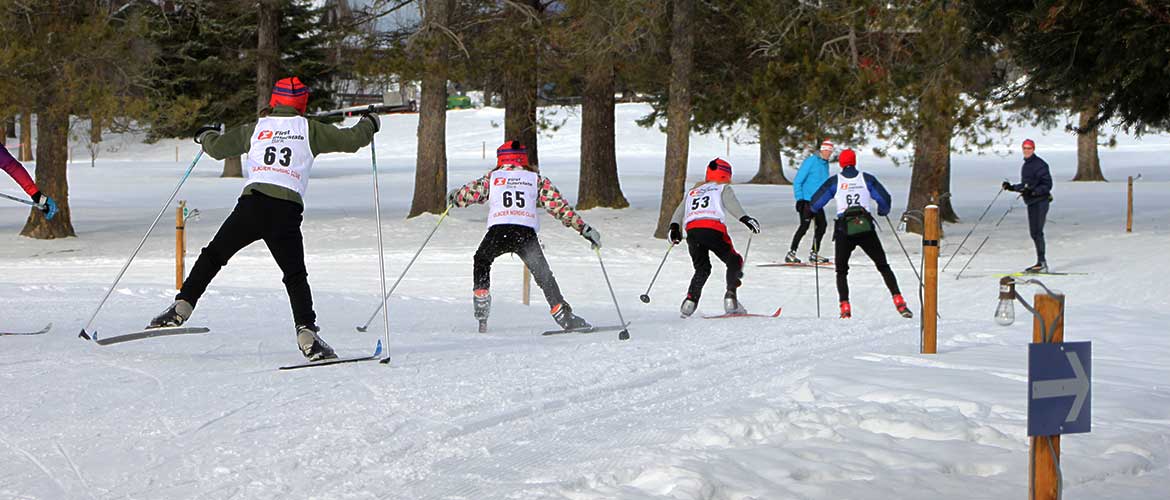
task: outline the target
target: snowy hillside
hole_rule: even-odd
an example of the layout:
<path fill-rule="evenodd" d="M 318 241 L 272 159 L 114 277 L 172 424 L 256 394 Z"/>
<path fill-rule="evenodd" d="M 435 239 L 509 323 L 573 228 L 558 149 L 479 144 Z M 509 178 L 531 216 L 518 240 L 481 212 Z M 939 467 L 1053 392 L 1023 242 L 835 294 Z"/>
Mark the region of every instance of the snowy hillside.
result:
<path fill-rule="evenodd" d="M 918 355 L 918 321 L 899 317 L 870 261 L 857 252 L 850 272 L 854 318 L 838 320 L 831 268 L 819 273 L 821 318 L 817 318 L 816 277 L 812 269 L 755 267 L 782 258 L 797 223 L 790 187 L 736 185 L 736 194 L 765 230 L 753 239 L 740 298 L 755 313 L 783 307 L 782 317 L 705 320 L 697 316 L 720 312 L 722 265 L 717 263 L 696 318 L 679 320 L 677 309 L 692 271 L 686 251 L 673 251 L 646 305 L 638 301 L 668 244 L 651 236 L 658 211 L 665 136 L 632 123 L 647 111 L 642 105 L 618 106 L 618 169 L 631 209 L 583 211 L 584 219 L 603 233 L 603 255 L 633 339 L 620 343 L 613 332 L 543 338 L 538 332 L 556 327 L 537 287 L 530 307 L 520 304 L 521 262 L 505 255 L 494 265 L 491 331 L 477 335 L 471 302 L 471 258 L 484 231 L 484 206 L 452 211 L 391 300 L 391 364 L 364 363 L 280 373 L 276 367 L 301 360 L 279 270 L 262 243 L 241 251 L 213 283 L 188 324 L 211 327 L 211 333 L 98 347 L 75 337 L 197 150 L 189 140 L 142 145 L 134 137 L 111 137 L 92 169 L 83 146 L 74 146 L 69 196 L 78 238 L 42 242 L 16 236 L 29 211 L 17 203 L 0 204 L 0 330 L 28 330 L 54 323 L 49 335 L 0 338 L 0 499 L 84 498 L 559 499 L 1020 498 L 1027 492 L 1026 382 L 1031 320 L 1019 306 L 1014 326 L 995 326 L 996 273 L 1017 271 L 1033 262 L 1022 203 L 1006 218 L 960 280 L 955 274 L 1011 201 L 1003 195 L 940 282 L 939 355 Z M 1018 143 L 1032 136 L 1057 181 L 1047 231 L 1052 269 L 1088 274 L 1042 278 L 1067 295 L 1066 340 L 1093 340 L 1093 433 L 1065 437 L 1062 458 L 1066 498 L 1165 499 L 1170 488 L 1170 290 L 1161 277 L 1170 243 L 1170 143 L 1167 136 L 1127 137 L 1100 155 L 1108 183 L 1069 183 L 1075 169 L 1075 138 L 1059 131 L 1014 133 L 1000 155 L 954 157 L 953 203 L 965 222 L 947 226 L 941 254 L 947 259 L 1006 178 L 1019 177 Z M 379 303 L 377 248 L 368 148 L 354 155 L 322 155 L 314 168 L 303 226 L 309 274 L 323 337 L 343 355 L 366 354 L 384 334 L 379 318 L 367 334 L 354 331 Z M 412 191 L 417 115 L 386 116 L 377 139 L 388 279 L 395 279 L 439 218 L 433 215 L 404 220 Z M 94 323 L 103 336 L 139 329 L 175 295 L 172 207 Z M 618 322 L 594 252 L 580 236 L 546 218 L 541 235 L 551 267 L 574 310 L 597 325 Z M 450 186 L 484 174 L 502 137 L 502 109 L 451 111 L 447 117 Z M 243 183 L 218 177 L 220 165 L 205 157 L 178 196 L 203 215 L 188 228 L 189 264 L 230 211 Z M 573 201 L 577 192 L 580 114 L 561 109 L 566 125 L 540 144 L 542 171 Z M 904 207 L 910 170 L 862 153 L 859 165 L 880 177 L 895 197 L 894 214 Z M 880 234 L 908 301 L 917 314 L 914 274 L 890 230 Z M 720 136 L 694 136 L 691 143 L 691 181 L 728 146 Z M 732 141 L 729 158 L 741 183 L 756 172 L 757 147 Z M 1125 176 L 1138 174 L 1134 233 L 1125 233 Z M 917 266 L 921 242 L 912 235 L 900 235 Z M 738 223 L 732 230 L 737 249 L 746 247 L 748 234 Z M 16 194 L 16 186 L 0 179 L 0 192 Z"/>

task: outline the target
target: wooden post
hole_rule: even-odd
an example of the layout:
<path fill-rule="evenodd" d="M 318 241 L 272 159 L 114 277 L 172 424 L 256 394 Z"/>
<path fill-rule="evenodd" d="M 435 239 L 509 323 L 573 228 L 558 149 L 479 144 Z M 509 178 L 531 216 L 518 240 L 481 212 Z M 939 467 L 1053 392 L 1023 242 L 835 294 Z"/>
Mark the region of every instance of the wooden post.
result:
<path fill-rule="evenodd" d="M 931 204 L 925 207 L 923 246 L 924 261 L 923 266 L 924 292 L 923 309 L 921 316 L 923 335 L 921 353 L 926 354 L 935 354 L 937 350 L 937 304 L 939 237 L 940 233 L 939 218 L 939 206 Z"/>
<path fill-rule="evenodd" d="M 18 160 L 22 162 L 27 162 L 34 161 L 32 143 L 32 127 L 31 114 L 27 111 L 23 111 L 20 117 L 20 134 L 19 155 Z"/>
<path fill-rule="evenodd" d="M 1056 500 L 1059 495 L 1058 471 L 1060 452 L 1060 435 L 1055 436 L 1034 436 L 1030 438 L 1030 490 L 1029 499 L 1034 500 Z M 1064 295 L 1035 294 L 1034 306 L 1040 318 L 1033 318 L 1033 343 L 1049 342 L 1056 343 L 1063 342 L 1063 321 Z M 1052 337 L 1047 340 L 1041 326 L 1041 317 L 1052 333 Z"/>
<path fill-rule="evenodd" d="M 522 302 L 525 306 L 530 305 L 530 297 L 531 287 L 530 283 L 531 279 L 531 273 L 528 267 L 524 264 L 523 271 L 522 298 Z"/>
<path fill-rule="evenodd" d="M 730 157 L 730 137 L 726 137 L 726 148 L 725 159 Z"/>
<path fill-rule="evenodd" d="M 482 144 L 482 158 L 485 159 L 486 159 L 486 141 L 483 141 Z"/>
<path fill-rule="evenodd" d="M 1133 221 L 1133 193 L 1134 177 L 1129 175 L 1128 180 L 1127 212 L 1126 233 L 1132 233 Z"/>
<path fill-rule="evenodd" d="M 185 275 L 185 212 L 186 204 L 185 200 L 180 200 L 176 212 L 176 289 L 181 291 Z"/>

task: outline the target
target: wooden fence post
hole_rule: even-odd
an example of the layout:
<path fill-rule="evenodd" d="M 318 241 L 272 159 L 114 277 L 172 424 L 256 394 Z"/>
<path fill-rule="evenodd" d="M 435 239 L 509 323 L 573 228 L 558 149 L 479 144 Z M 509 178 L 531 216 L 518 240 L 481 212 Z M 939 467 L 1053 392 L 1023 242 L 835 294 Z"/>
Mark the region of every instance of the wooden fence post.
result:
<path fill-rule="evenodd" d="M 522 302 L 525 306 L 530 305 L 531 279 L 531 273 L 526 264 L 523 267 Z"/>
<path fill-rule="evenodd" d="M 1060 436 L 1030 436 L 1030 465 L 1029 499 L 1034 500 L 1056 500 L 1059 496 L 1059 475 Z M 1034 305 L 1038 315 L 1033 322 L 1033 343 L 1047 342 L 1058 343 L 1063 342 L 1063 323 L 1064 295 L 1035 294 Z M 1049 327 L 1052 334 L 1051 338 L 1045 338 L 1046 334 L 1043 330 L 1042 324 Z"/>
<path fill-rule="evenodd" d="M 1128 180 L 1127 212 L 1126 233 L 1132 233 L 1133 221 L 1133 202 L 1134 198 L 1133 195 L 1134 177 L 1129 175 Z"/>
<path fill-rule="evenodd" d="M 185 200 L 180 200 L 176 212 L 176 289 L 181 290 L 185 275 L 185 214 L 186 204 Z"/>
<path fill-rule="evenodd" d="M 923 246 L 924 261 L 923 266 L 924 291 L 923 302 L 923 309 L 921 317 L 923 331 L 922 348 L 922 354 L 935 354 L 937 350 L 937 305 L 938 271 L 939 237 L 940 233 L 939 220 L 939 206 L 931 204 L 925 207 L 924 217 Z"/>

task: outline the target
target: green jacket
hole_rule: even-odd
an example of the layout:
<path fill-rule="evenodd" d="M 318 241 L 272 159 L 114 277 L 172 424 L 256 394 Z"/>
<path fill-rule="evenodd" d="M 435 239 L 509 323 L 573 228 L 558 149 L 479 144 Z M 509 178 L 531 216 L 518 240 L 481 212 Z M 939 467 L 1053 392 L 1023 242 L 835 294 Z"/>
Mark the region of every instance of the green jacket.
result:
<path fill-rule="evenodd" d="M 373 123 L 368 120 L 363 120 L 349 128 L 340 128 L 309 119 L 309 144 L 314 156 L 325 153 L 340 152 L 352 153 L 371 143 L 375 132 Z M 212 132 L 203 137 L 202 148 L 208 155 L 218 160 L 233 156 L 245 155 L 249 149 L 256 122 L 230 128 L 222 134 Z M 246 187 L 243 195 L 258 193 L 275 198 L 291 201 L 303 205 L 304 203 L 299 193 L 284 187 L 265 183 L 253 183 Z M 276 106 L 269 116 L 287 117 L 300 115 L 294 108 L 286 106 Z"/>

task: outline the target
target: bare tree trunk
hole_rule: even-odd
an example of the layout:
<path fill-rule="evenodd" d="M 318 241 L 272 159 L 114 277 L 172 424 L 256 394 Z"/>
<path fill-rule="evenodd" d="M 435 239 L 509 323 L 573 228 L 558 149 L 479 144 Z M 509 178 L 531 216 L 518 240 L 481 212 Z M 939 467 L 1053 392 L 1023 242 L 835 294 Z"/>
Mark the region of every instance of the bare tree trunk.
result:
<path fill-rule="evenodd" d="M 239 178 L 243 177 L 241 156 L 233 156 L 226 157 L 223 162 L 223 169 L 221 174 L 221 178 Z"/>
<path fill-rule="evenodd" d="M 8 116 L 5 120 L 6 125 L 5 126 L 6 131 L 5 138 L 17 139 L 16 130 L 17 132 L 15 116 Z"/>
<path fill-rule="evenodd" d="M 100 115 L 95 115 L 91 117 L 90 143 L 95 144 L 102 142 L 102 132 L 103 120 Z"/>
<path fill-rule="evenodd" d="M 537 104 L 538 69 L 537 60 L 538 55 L 537 38 L 534 33 L 526 37 L 528 43 L 523 43 L 516 47 L 509 58 L 509 70 L 504 72 L 503 85 L 505 112 L 505 140 L 518 140 L 526 146 L 530 165 L 537 169 L 539 165 L 538 147 Z M 508 15 L 516 27 L 533 24 L 532 16 L 539 16 L 541 11 L 541 0 L 525 0 L 509 3 L 512 10 Z"/>
<path fill-rule="evenodd" d="M 1101 170 L 1098 148 L 1098 130 L 1094 129 L 1077 136 L 1077 172 L 1072 181 L 1106 181 Z M 1083 130 L 1087 129 L 1092 117 L 1096 114 L 1096 103 L 1091 103 L 1082 110 L 1079 117 L 1079 128 Z"/>
<path fill-rule="evenodd" d="M 31 112 L 26 110 L 21 113 L 20 122 L 20 147 L 18 160 L 24 162 L 34 161 L 32 149 L 32 129 Z"/>
<path fill-rule="evenodd" d="M 774 128 L 761 123 L 759 129 L 759 146 L 760 154 L 758 172 L 749 182 L 755 184 L 768 184 L 791 185 L 791 181 L 786 178 L 782 170 L 782 159 L 780 153 L 780 139 Z"/>
<path fill-rule="evenodd" d="M 908 197 L 907 210 L 922 211 L 929 204 L 933 203 L 939 206 L 940 220 L 946 222 L 958 222 L 959 218 L 953 209 L 949 196 L 941 196 L 950 192 L 950 145 L 953 134 L 952 120 L 948 117 L 941 120 L 946 123 L 933 126 L 920 127 L 915 137 L 911 184 Z M 912 218 L 907 221 L 907 231 L 922 235 L 922 223 Z"/>
<path fill-rule="evenodd" d="M 425 0 L 423 7 L 424 12 L 423 33 L 418 42 L 424 44 L 423 49 L 424 70 L 422 79 L 421 104 L 417 133 L 418 149 L 416 164 L 415 184 L 412 205 L 407 218 L 426 213 L 442 213 L 445 208 L 445 196 L 447 180 L 447 160 L 445 148 L 448 60 L 448 45 L 447 36 L 444 32 L 454 8 L 454 0 Z"/>
<path fill-rule="evenodd" d="M 37 120 L 38 134 L 36 161 L 35 180 L 40 191 L 55 200 L 59 210 L 55 218 L 48 222 L 39 210 L 32 210 L 20 235 L 38 239 L 52 239 L 76 236 L 71 221 L 71 213 L 68 198 L 67 161 L 69 118 L 68 112 L 55 105 L 42 106 Z"/>
<path fill-rule="evenodd" d="M 279 54 L 278 35 L 280 15 L 280 0 L 261 0 L 258 5 L 257 50 L 256 54 L 257 62 L 256 83 L 257 107 L 258 111 L 267 107 L 271 96 L 271 89 L 276 80 L 277 60 Z"/>
<path fill-rule="evenodd" d="M 5 119 L 0 119 L 0 147 L 6 146 L 8 136 L 9 132 L 9 123 L 7 118 L 3 118 Z"/>
<path fill-rule="evenodd" d="M 690 121 L 692 112 L 690 83 L 694 60 L 693 48 L 694 44 L 693 21 L 695 6 L 695 0 L 673 0 L 673 6 L 670 50 L 671 62 L 668 106 L 667 111 L 667 142 L 662 194 L 659 217 L 654 235 L 658 238 L 666 238 L 674 210 L 681 201 L 685 187 L 689 148 Z"/>
<path fill-rule="evenodd" d="M 615 70 L 612 57 L 602 56 L 600 61 L 586 66 L 585 87 L 582 104 L 581 157 L 577 205 L 578 210 L 598 207 L 623 208 L 630 206 L 622 192 L 617 171 L 615 139 L 615 112 L 614 108 Z"/>

